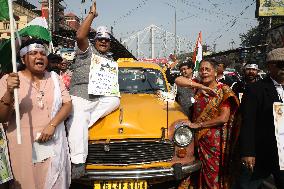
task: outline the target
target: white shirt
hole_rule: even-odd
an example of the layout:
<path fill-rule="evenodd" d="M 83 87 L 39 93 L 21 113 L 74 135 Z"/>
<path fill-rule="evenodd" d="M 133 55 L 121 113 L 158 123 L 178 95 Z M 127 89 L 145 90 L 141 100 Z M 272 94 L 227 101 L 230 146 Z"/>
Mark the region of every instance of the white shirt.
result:
<path fill-rule="evenodd" d="M 280 84 L 272 78 L 271 78 L 273 82 L 278 94 L 279 100 L 283 100 L 281 101 L 284 102 L 284 90 L 281 84 Z"/>

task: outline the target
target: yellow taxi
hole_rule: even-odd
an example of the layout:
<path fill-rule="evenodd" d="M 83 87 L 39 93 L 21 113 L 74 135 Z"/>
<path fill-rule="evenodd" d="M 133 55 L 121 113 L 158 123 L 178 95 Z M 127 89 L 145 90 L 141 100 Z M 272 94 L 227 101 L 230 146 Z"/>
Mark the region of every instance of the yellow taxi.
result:
<path fill-rule="evenodd" d="M 119 69 L 119 81 L 121 96 L 121 103 L 119 109 L 100 120 L 89 129 L 89 152 L 87 160 L 86 175 L 82 180 L 92 184 L 93 189 L 144 189 L 149 188 L 154 184 L 177 179 L 179 180 L 200 169 L 200 162 L 194 158 L 194 150 L 193 133 L 186 124 L 187 118 L 185 114 L 181 112 L 181 108 L 173 99 L 162 98 L 163 94 L 169 93 L 169 86 L 164 73 L 160 66 L 154 63 L 142 62 L 138 62 L 131 59 L 118 59 Z"/>

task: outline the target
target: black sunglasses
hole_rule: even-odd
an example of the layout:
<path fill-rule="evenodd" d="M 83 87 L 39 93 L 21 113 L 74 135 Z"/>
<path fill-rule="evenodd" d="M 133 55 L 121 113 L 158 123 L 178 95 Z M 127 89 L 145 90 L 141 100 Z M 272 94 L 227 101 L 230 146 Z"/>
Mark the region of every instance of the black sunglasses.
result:
<path fill-rule="evenodd" d="M 102 42 L 103 41 L 110 42 L 110 39 L 106 38 L 97 38 L 98 41 Z"/>

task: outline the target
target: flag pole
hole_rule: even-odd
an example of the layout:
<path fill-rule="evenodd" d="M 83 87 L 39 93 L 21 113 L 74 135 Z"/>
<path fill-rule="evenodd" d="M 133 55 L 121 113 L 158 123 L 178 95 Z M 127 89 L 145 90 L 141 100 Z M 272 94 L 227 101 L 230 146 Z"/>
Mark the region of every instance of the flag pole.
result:
<path fill-rule="evenodd" d="M 14 20 L 13 13 L 13 9 L 12 0 L 8 0 L 9 12 L 10 25 L 11 41 L 12 56 L 12 60 L 13 72 L 17 73 L 16 60 L 16 55 L 15 38 Z M 14 98 L 15 102 L 14 107 L 15 105 L 16 120 L 16 124 L 17 140 L 18 144 L 20 144 L 22 143 L 21 138 L 20 117 L 19 106 L 18 93 L 18 89 L 14 89 Z"/>
<path fill-rule="evenodd" d="M 15 31 L 18 41 L 19 46 L 21 46 L 21 38 L 19 34 L 18 29 L 16 27 L 16 23 L 15 19 L 13 19 L 14 23 L 14 27 L 16 28 L 16 31 Z"/>

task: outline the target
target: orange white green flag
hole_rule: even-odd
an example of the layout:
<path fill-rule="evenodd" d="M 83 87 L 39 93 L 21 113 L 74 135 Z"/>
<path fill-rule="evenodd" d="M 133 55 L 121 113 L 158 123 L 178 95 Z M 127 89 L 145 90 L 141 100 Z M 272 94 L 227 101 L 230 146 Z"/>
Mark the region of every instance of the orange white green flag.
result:
<path fill-rule="evenodd" d="M 8 1 L 6 0 L 0 0 L 0 21 L 7 20 L 9 20 L 9 12 Z"/>
<path fill-rule="evenodd" d="M 198 71 L 200 63 L 202 59 L 202 34 L 200 31 L 198 37 L 194 51 L 193 57 L 193 61 L 195 64 L 194 70 L 197 71 Z"/>

